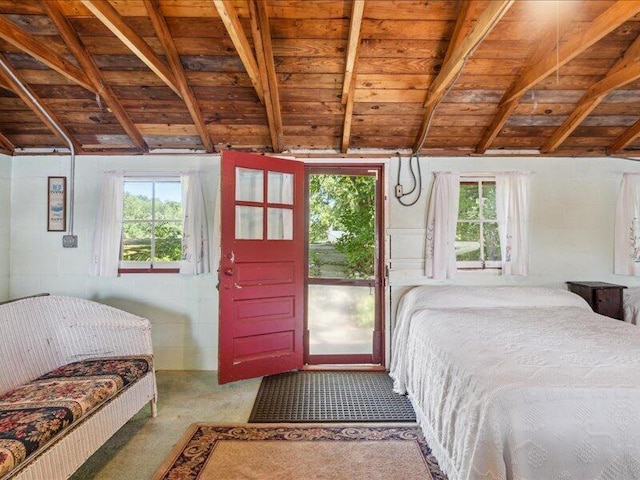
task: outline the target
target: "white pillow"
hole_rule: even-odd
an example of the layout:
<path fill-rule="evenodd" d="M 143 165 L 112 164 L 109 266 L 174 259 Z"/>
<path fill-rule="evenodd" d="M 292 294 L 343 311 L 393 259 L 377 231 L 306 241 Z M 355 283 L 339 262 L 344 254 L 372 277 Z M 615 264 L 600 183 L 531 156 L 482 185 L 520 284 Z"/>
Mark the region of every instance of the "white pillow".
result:
<path fill-rule="evenodd" d="M 561 289 L 541 287 L 499 286 L 461 286 L 450 285 L 446 286 L 423 286 L 415 287 L 405 294 L 402 304 L 404 309 L 437 308 L 478 308 L 556 306 L 573 306 L 591 310 L 587 302 L 579 296 L 566 290 Z"/>

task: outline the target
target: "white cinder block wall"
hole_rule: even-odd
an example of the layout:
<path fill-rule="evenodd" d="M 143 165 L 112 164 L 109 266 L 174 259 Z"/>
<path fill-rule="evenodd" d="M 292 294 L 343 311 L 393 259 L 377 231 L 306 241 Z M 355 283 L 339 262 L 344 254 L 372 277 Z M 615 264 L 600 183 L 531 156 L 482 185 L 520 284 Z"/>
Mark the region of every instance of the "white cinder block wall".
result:
<path fill-rule="evenodd" d="M 5 206 L 10 192 L 10 242 L 6 240 L 5 215 L 0 220 L 0 284 L 0 298 L 20 296 L 43 292 L 84 297 L 112 305 L 151 319 L 157 364 L 159 369 L 217 369 L 218 321 L 218 298 L 215 274 L 192 277 L 176 275 L 126 275 L 113 279 L 96 278 L 87 275 L 101 175 L 106 170 L 165 173 L 192 170 L 203 170 L 210 203 L 209 215 L 212 227 L 219 172 L 219 158 L 215 156 L 131 156 L 79 157 L 77 163 L 75 232 L 79 237 L 78 249 L 62 249 L 62 234 L 46 232 L 46 176 L 68 174 L 68 157 L 48 156 L 0 157 L 0 207 Z M 422 276 L 426 203 L 431 186 L 432 172 L 440 170 L 487 172 L 505 170 L 526 170 L 532 172 L 531 276 L 526 277 L 505 277 L 491 273 L 462 273 L 454 282 L 461 284 L 525 284 L 563 287 L 566 280 L 599 280 L 639 286 L 639 279 L 612 275 L 615 201 L 623 172 L 640 171 L 640 163 L 614 158 L 447 158 L 422 158 L 423 195 L 414 207 L 400 207 L 392 194 L 388 204 L 388 238 L 390 250 L 392 300 L 409 285 L 435 283 Z M 387 176 L 388 189 L 391 194 L 396 181 L 397 159 L 391 159 Z M 10 276 L 1 262 L 10 253 Z M 409 185 L 405 160 L 403 171 L 405 187 Z M 3 294 L 2 285 L 9 277 L 9 292 Z"/>
<path fill-rule="evenodd" d="M 217 370 L 218 318 L 218 300 L 215 275 L 183 276 L 176 274 L 134 274 L 113 278 L 100 278 L 87 275 L 102 175 L 106 171 L 177 173 L 188 171 L 202 171 L 208 196 L 210 228 L 213 227 L 216 195 L 219 173 L 219 158 L 212 156 L 99 156 L 78 157 L 76 164 L 75 203 L 75 232 L 78 236 L 78 249 L 62 249 L 62 233 L 46 232 L 46 192 L 47 176 L 56 175 L 69 176 L 69 156 L 20 156 L 13 159 L 11 207 L 11 234 L 10 253 L 11 261 L 10 294 L 12 298 L 41 292 L 82 297 L 99 301 L 150 319 L 153 324 L 153 340 L 157 369 L 190 369 Z"/>
<path fill-rule="evenodd" d="M 0 154 L 0 301 L 7 300 L 9 297 L 10 284 L 9 261 L 10 237 L 10 216 L 11 174 L 12 162 L 11 157 Z"/>
<path fill-rule="evenodd" d="M 460 284 L 487 284 L 491 285 L 514 284 L 564 287 L 564 282 L 570 280 L 595 280 L 626 284 L 640 284 L 635 278 L 613 275 L 613 233 L 617 195 L 623 172 L 640 172 L 640 163 L 630 160 L 610 158 L 501 158 L 450 157 L 446 158 L 425 158 L 421 160 L 424 194 L 414 207 L 401 207 L 393 197 L 390 201 L 389 229 L 392 285 L 405 285 L 440 283 L 423 277 L 424 233 L 426 221 L 426 206 L 434 171 L 489 172 L 518 170 L 531 172 L 530 275 L 526 277 L 504 276 L 488 272 L 460 272 L 454 282 Z M 396 180 L 398 160 L 391 161 L 389 178 L 391 193 Z M 407 166 L 406 159 L 402 170 L 405 185 L 411 185 L 406 177 Z"/>

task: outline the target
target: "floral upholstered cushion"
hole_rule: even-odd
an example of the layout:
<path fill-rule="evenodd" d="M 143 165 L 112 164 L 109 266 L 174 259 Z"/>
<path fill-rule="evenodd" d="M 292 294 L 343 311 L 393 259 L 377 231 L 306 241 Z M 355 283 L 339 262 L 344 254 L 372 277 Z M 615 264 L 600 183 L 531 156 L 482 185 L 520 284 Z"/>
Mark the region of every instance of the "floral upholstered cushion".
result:
<path fill-rule="evenodd" d="M 92 359 L 69 364 L 54 370 L 27 384 L 0 395 L 0 477 L 13 469 L 53 438 L 60 432 L 104 402 L 116 395 L 119 391 L 145 375 L 151 368 L 151 356 Z"/>
<path fill-rule="evenodd" d="M 65 365 L 54 370 L 40 377 L 39 380 L 58 378 L 79 377 L 90 377 L 88 378 L 111 376 L 118 382 L 122 382 L 122 386 L 126 386 L 145 375 L 150 369 L 151 358 L 146 356 L 140 357 L 118 357 L 102 358 L 86 360 Z"/>

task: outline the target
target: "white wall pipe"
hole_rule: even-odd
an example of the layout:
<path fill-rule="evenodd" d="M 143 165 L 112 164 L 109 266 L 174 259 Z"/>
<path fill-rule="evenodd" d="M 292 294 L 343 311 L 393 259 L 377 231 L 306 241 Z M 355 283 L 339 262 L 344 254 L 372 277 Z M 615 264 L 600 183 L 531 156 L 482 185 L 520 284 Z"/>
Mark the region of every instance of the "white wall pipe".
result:
<path fill-rule="evenodd" d="M 69 199 L 69 221 L 68 236 L 73 237 L 74 217 L 74 194 L 75 172 L 75 149 L 73 144 L 69 137 L 61 128 L 29 90 L 6 64 L 3 57 L 0 56 L 0 65 L 6 73 L 19 87 L 22 91 L 33 103 L 38 109 L 47 119 L 55 129 L 67 142 L 71 157 L 70 164 Z M 67 246 L 64 240 L 62 245 Z M 76 247 L 78 242 L 71 246 Z"/>

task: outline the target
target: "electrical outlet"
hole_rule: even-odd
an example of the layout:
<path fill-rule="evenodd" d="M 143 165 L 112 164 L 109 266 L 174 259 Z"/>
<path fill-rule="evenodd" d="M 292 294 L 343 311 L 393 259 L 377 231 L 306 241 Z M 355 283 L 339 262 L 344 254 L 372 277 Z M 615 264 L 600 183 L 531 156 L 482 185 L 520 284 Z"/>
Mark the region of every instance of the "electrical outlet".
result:
<path fill-rule="evenodd" d="M 403 196 L 403 189 L 402 185 L 398 184 L 395 187 L 395 196 L 398 198 Z"/>
<path fill-rule="evenodd" d="M 64 235 L 63 238 L 63 248 L 77 248 L 78 246 L 78 239 L 77 235 Z"/>

